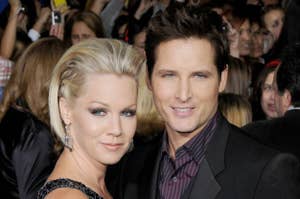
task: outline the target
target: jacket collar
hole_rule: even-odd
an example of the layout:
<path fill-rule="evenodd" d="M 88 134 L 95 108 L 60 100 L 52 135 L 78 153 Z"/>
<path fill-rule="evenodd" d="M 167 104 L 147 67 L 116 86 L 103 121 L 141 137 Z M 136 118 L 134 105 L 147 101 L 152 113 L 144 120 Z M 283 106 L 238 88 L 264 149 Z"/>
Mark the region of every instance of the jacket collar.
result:
<path fill-rule="evenodd" d="M 217 195 L 221 189 L 221 187 L 218 183 L 215 176 L 222 172 L 225 167 L 225 151 L 228 137 L 229 133 L 229 127 L 228 123 L 222 115 L 220 114 L 217 119 L 217 125 L 215 131 L 216 131 L 210 141 L 207 147 L 205 158 L 201 162 L 197 176 L 191 183 L 191 186 L 188 187 L 182 199 L 198 199 L 200 195 L 202 199 L 214 199 Z M 161 157 L 161 147 L 156 151 L 156 158 L 149 161 L 155 162 L 154 167 L 148 166 L 144 171 L 146 176 L 146 172 L 151 172 L 151 180 L 145 178 L 140 184 L 142 188 L 138 198 L 142 198 L 157 199 L 157 189 L 158 183 L 159 169 Z M 193 187 L 201 187 L 194 190 Z M 150 188 L 150 195 L 148 194 Z M 160 140 L 160 146 L 162 144 Z"/>
<path fill-rule="evenodd" d="M 216 176 L 224 170 L 225 166 L 225 151 L 229 132 L 227 123 L 221 114 L 218 118 L 217 125 L 214 135 L 208 145 L 205 158 L 202 161 L 199 168 L 197 176 L 186 191 L 184 195 L 183 199 L 197 199 L 200 197 L 203 199 L 214 199 L 222 188 L 217 181 Z M 198 188 L 192 188 L 194 187 L 200 187 Z"/>

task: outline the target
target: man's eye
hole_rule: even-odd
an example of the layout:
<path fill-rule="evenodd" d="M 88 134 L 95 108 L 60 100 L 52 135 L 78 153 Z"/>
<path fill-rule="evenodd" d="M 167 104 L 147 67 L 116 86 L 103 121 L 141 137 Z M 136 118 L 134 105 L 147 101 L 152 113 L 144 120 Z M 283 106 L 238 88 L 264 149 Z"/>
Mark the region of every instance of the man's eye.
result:
<path fill-rule="evenodd" d="M 108 112 L 104 109 L 92 109 L 91 108 L 90 113 L 97 116 L 105 116 L 107 113 Z"/>
<path fill-rule="evenodd" d="M 206 78 L 207 76 L 205 74 L 201 73 L 196 73 L 195 72 L 194 77 L 199 78 Z"/>
<path fill-rule="evenodd" d="M 127 117 L 132 117 L 136 115 L 136 110 L 125 110 L 121 112 L 121 115 Z"/>

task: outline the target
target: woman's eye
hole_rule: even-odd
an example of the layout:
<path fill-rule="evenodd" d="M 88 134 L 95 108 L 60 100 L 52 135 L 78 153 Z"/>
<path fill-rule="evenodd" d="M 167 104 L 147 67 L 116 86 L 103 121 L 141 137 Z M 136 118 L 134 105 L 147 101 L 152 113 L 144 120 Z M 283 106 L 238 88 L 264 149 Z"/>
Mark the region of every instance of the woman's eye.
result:
<path fill-rule="evenodd" d="M 279 25 L 279 21 L 277 20 L 275 21 L 274 22 L 272 26 L 274 28 L 278 27 Z"/>
<path fill-rule="evenodd" d="M 121 115 L 127 117 L 132 117 L 136 115 L 136 110 L 125 110 L 121 112 Z"/>
<path fill-rule="evenodd" d="M 273 90 L 272 86 L 267 85 L 263 87 L 264 92 L 265 91 L 269 91 Z"/>
<path fill-rule="evenodd" d="M 105 116 L 107 112 L 105 109 L 92 109 L 91 108 L 90 113 L 97 116 Z"/>
<path fill-rule="evenodd" d="M 165 78 L 172 77 L 175 75 L 172 73 L 164 73 L 166 74 L 162 74 L 161 77 Z"/>

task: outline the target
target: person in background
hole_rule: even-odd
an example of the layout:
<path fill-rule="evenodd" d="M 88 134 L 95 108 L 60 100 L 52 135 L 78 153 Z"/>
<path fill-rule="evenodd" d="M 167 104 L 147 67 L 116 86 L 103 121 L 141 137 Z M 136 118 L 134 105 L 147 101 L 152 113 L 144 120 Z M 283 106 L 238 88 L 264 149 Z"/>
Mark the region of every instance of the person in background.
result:
<path fill-rule="evenodd" d="M 4 30 L 2 34 L 0 34 L 0 103 L 3 96 L 3 92 L 7 82 L 10 78 L 14 63 L 10 60 L 13 55 L 13 54 L 15 47 L 16 42 L 17 30 L 18 19 L 20 14 L 20 10 L 21 4 L 19 0 L 10 0 L 9 2 L 10 8 L 9 17 L 6 25 Z"/>
<path fill-rule="evenodd" d="M 230 123 L 235 125 L 239 127 L 241 127 L 251 122 L 252 122 L 252 112 L 251 105 L 247 98 L 243 97 L 243 96 L 231 93 L 221 93 L 219 96 L 219 108 L 221 112 L 224 116 Z"/>
<path fill-rule="evenodd" d="M 269 64 L 265 66 L 259 74 L 257 80 L 256 84 L 254 87 L 252 96 L 253 108 L 253 112 L 254 120 L 258 120 L 271 119 L 278 117 L 278 113 L 276 112 L 275 105 L 275 95 L 274 90 L 273 83 L 276 67 L 278 66 L 279 62 L 277 62 L 273 61 L 273 65 L 269 63 Z"/>
<path fill-rule="evenodd" d="M 124 14 L 122 14 L 118 16 L 114 22 L 111 35 L 113 39 L 119 39 L 123 41 L 128 41 L 128 37 L 127 32 L 128 32 L 127 28 L 129 20 L 129 19 L 128 15 Z"/>
<path fill-rule="evenodd" d="M 10 8 L 9 17 L 6 26 L 4 30 L 3 35 L 1 35 L 0 50 L 0 55 L 1 57 L 6 59 L 10 59 L 13 53 L 14 48 L 15 46 L 17 30 L 17 25 L 20 20 L 22 14 L 20 11 L 21 6 L 21 2 L 18 0 L 10 0 L 9 2 Z"/>
<path fill-rule="evenodd" d="M 230 36 L 234 38 L 234 39 L 233 43 L 237 43 L 236 48 L 237 46 L 237 52 L 233 53 L 235 54 L 234 56 L 238 58 L 242 58 L 249 55 L 250 54 L 251 46 L 251 39 L 250 22 L 249 17 L 247 11 L 247 7 L 243 5 L 235 4 L 233 2 L 231 11 L 228 11 L 224 16 L 228 22 L 230 24 L 229 29 L 233 29 L 237 32 L 237 36 Z"/>
<path fill-rule="evenodd" d="M 266 35 L 265 34 L 264 50 L 265 54 L 263 56 L 265 63 L 267 63 L 273 60 L 278 59 L 281 57 L 282 51 L 285 47 L 286 46 L 290 44 L 287 32 L 292 31 L 290 30 L 297 32 L 295 22 L 294 20 L 292 24 L 290 23 L 286 24 L 288 18 L 292 15 L 293 17 L 296 11 L 291 11 L 293 12 L 289 14 L 290 16 L 289 17 L 287 17 L 285 12 L 281 6 L 277 5 L 268 5 L 270 6 L 266 6 L 262 14 L 262 21 L 265 28 L 270 34 Z M 294 42 L 293 40 L 292 45 Z"/>
<path fill-rule="evenodd" d="M 272 33 L 275 43 L 278 40 L 281 33 L 283 27 L 285 14 L 283 9 L 281 6 L 277 5 L 271 5 L 264 7 L 264 11 L 262 15 L 262 21 L 265 28 Z"/>
<path fill-rule="evenodd" d="M 116 164 L 129 149 L 136 129 L 136 116 L 138 89 L 138 77 L 140 69 L 144 61 L 135 49 L 131 46 L 121 41 L 110 39 L 88 39 L 72 46 L 63 56 L 59 61 L 54 70 L 50 85 L 49 100 L 49 104 L 51 124 L 59 137 L 64 144 L 64 149 L 57 162 L 55 167 L 44 186 L 39 190 L 38 199 L 45 198 L 80 198 L 111 199 L 112 197 L 106 187 L 105 178 L 107 165 Z"/>
<path fill-rule="evenodd" d="M 0 105 L 0 171 L 0 182 L 1 186 L 0 195 L 6 198 L 22 198 L 31 199 L 36 198 L 38 189 L 43 185 L 54 166 L 55 161 L 59 152 L 60 144 L 53 133 L 51 133 L 50 126 L 48 103 L 48 93 L 50 77 L 55 64 L 66 49 L 66 45 L 61 41 L 55 38 L 44 38 L 31 44 L 24 52 L 17 62 L 14 69 L 11 77 L 5 89 L 3 99 Z"/>
<path fill-rule="evenodd" d="M 230 56 L 228 62 L 228 76 L 226 84 L 226 86 L 223 92 L 226 93 L 233 93 L 244 96 L 244 97 L 248 98 L 251 94 L 251 70 L 249 66 L 241 60 L 241 59 Z"/>
<path fill-rule="evenodd" d="M 278 115 L 278 117 L 274 119 L 263 121 L 259 121 L 246 125 L 243 129 L 249 134 L 261 142 L 278 150 L 284 152 L 293 153 L 300 159 L 300 136 L 299 131 L 300 125 L 299 121 L 300 117 L 300 68 L 300 43 L 294 44 L 296 45 L 285 48 L 283 56 L 281 58 L 281 63 L 277 69 L 274 78 L 273 84 L 275 105 L 275 109 Z"/>
<path fill-rule="evenodd" d="M 244 134 L 242 130 L 229 123 L 218 110 L 218 96 L 224 89 L 227 81 L 228 65 L 228 45 L 222 19 L 218 14 L 203 7 L 183 6 L 172 6 L 151 19 L 147 33 L 146 42 L 146 52 L 148 72 L 148 84 L 153 96 L 156 107 L 165 124 L 165 131 L 140 145 L 135 145 L 134 149 L 120 162 L 120 167 L 110 170 L 116 179 L 110 177 L 107 181 L 116 181 L 113 197 L 119 199 L 152 199 L 156 198 L 175 199 L 194 199 L 198 198 L 207 199 L 215 198 L 220 199 L 260 199 L 271 198 L 281 199 L 285 198 L 294 199 L 299 198 L 299 181 L 300 163 L 293 155 L 280 153 L 257 142 Z"/>
<path fill-rule="evenodd" d="M 102 24 L 101 18 L 99 16 L 92 12 L 88 11 L 80 11 L 82 12 L 78 12 L 74 15 L 67 21 L 65 29 L 64 40 L 71 43 L 72 45 L 77 43 L 85 39 L 92 38 L 103 38 L 104 36 L 104 30 Z"/>

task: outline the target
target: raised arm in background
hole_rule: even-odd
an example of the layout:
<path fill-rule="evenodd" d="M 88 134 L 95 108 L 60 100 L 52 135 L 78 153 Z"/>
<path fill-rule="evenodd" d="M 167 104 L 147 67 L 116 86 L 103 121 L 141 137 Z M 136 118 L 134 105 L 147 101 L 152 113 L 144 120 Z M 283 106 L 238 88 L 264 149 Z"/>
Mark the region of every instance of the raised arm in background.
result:
<path fill-rule="evenodd" d="M 10 7 L 10 11 L 8 21 L 4 31 L 3 36 L 1 39 L 0 54 L 3 58 L 9 59 L 11 56 L 12 55 L 16 39 L 16 34 L 18 19 L 18 13 L 21 7 L 21 3 L 20 0 L 9 0 Z"/>

